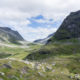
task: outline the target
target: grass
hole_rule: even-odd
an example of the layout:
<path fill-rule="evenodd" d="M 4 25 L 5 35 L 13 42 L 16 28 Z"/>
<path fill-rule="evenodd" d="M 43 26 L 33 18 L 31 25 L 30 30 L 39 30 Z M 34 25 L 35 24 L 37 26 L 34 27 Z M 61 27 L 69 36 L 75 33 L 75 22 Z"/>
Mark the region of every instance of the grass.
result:
<path fill-rule="evenodd" d="M 15 48 L 5 47 L 1 47 L 0 49 L 0 53 L 5 53 L 5 55 L 9 55 L 10 54 L 12 56 L 5 56 L 5 58 L 8 57 L 15 57 L 22 58 L 28 54 L 28 51 L 25 49 L 19 48 Z M 23 55 L 20 57 L 18 56 Z"/>
<path fill-rule="evenodd" d="M 26 56 L 31 52 L 34 50 L 38 49 L 38 47 L 39 49 L 41 45 L 35 45 L 37 44 L 31 45 L 31 44 L 27 47 L 29 48 L 25 48 L 15 47 L 10 47 L 0 46 L 0 58 L 7 58 L 7 57 L 20 59 L 24 59 L 25 57 Z M 12 43 L 12 45 L 13 45 L 13 44 Z M 19 45 L 18 44 L 18 46 L 19 46 Z"/>
<path fill-rule="evenodd" d="M 67 56 L 74 55 L 80 53 L 80 44 L 78 43 L 69 43 L 71 44 L 64 43 L 66 44 L 59 43 L 55 43 L 53 44 L 49 44 L 45 46 L 44 46 L 39 50 L 35 51 L 31 54 L 30 54 L 26 57 L 29 59 L 33 59 L 31 60 L 35 59 L 33 60 L 45 59 L 50 57 L 63 56 Z"/>
<path fill-rule="evenodd" d="M 68 41 L 67 39 L 67 42 L 63 41 L 63 42 L 61 41 L 57 43 L 58 42 L 52 43 L 54 44 L 49 44 L 45 45 L 39 49 L 40 50 L 35 51 L 27 56 L 27 58 L 33 61 L 33 60 L 36 61 L 43 62 L 52 66 L 53 63 L 55 63 L 55 66 L 52 67 L 51 72 L 50 70 L 45 72 L 46 76 L 47 76 L 45 80 L 80 80 L 80 43 L 78 42 L 76 41 L 78 40 L 72 40 Z M 75 76 L 78 75 L 77 77 Z"/>
<path fill-rule="evenodd" d="M 5 60 L 0 60 L 0 65 L 1 69 L 0 67 L 0 72 L 3 72 L 5 74 L 3 75 L 0 74 L 0 78 L 6 80 L 18 80 L 16 79 L 21 80 L 26 80 L 27 75 L 28 76 L 31 77 L 29 75 L 33 74 L 31 72 L 31 71 L 34 72 L 33 70 L 28 67 L 25 63 L 13 60 L 7 60 L 9 59 Z M 3 67 L 3 64 L 9 64 L 9 62 L 12 68 L 10 69 L 6 67 Z M 25 70 L 26 74 L 24 73 L 25 74 L 20 73 L 24 70 L 23 69 Z"/>
<path fill-rule="evenodd" d="M 8 80 L 38 80 L 36 79 L 40 80 L 78 80 L 74 78 L 72 79 L 70 77 L 72 74 L 73 73 L 69 70 L 72 70 L 68 68 L 68 64 L 72 62 L 69 60 L 67 61 L 63 60 L 65 61 L 60 60 L 60 57 L 59 60 L 56 60 L 55 58 L 54 62 L 56 63 L 55 66 L 52 66 L 52 64 L 53 63 L 48 63 L 48 62 L 45 64 L 40 63 L 42 68 L 43 66 L 45 70 L 45 71 L 44 73 L 42 69 L 38 70 L 40 69 L 33 69 L 28 65 L 30 64 L 25 64 L 25 63 L 14 60 L 5 59 L 7 60 L 3 59 L 5 60 L 0 60 L 0 73 L 2 72 L 5 74 L 3 75 L 0 74 L 0 77 L 1 79 Z M 3 67 L 3 64 L 7 64 L 11 66 L 12 68 Z M 49 66 L 47 65 L 51 66 L 53 67 L 52 68 L 51 70 L 47 70 L 46 66 Z M 74 75 L 75 75 L 74 71 L 73 74 Z M 24 73 L 21 72 L 25 71 L 24 72 Z M 40 71 L 41 74 L 39 74 Z"/>
<path fill-rule="evenodd" d="M 5 58 L 2 57 L 0 60 L 0 74 L 0 79 L 7 80 L 80 80 L 80 44 L 76 42 L 75 44 L 74 42 L 68 43 L 70 42 L 64 43 L 60 42 L 58 43 L 48 44 L 43 46 L 41 45 L 31 44 L 27 45 L 30 47 L 28 48 L 16 48 L 2 47 L 0 48 L 0 52 L 4 52 L 6 54 L 12 54 L 9 56 L 5 56 Z M 25 58 L 26 59 L 25 55 L 26 57 L 27 55 L 27 59 L 31 60 L 27 62 L 30 62 L 28 63 L 24 63 L 24 61 L 19 61 Z M 5 67 L 4 68 L 4 64 L 8 64 L 7 65 L 11 66 L 11 68 Z M 8 59 L 4 59 L 8 57 L 9 58 L 14 58 L 17 60 Z M 4 75 L 1 74 L 2 73 L 4 73 Z M 77 77 L 75 76 L 78 75 Z"/>

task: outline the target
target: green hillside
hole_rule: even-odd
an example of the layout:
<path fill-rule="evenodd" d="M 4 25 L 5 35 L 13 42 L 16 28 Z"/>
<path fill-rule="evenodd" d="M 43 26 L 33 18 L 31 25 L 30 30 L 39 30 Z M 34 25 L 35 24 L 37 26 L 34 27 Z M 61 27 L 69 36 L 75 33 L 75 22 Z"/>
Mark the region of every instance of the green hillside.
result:
<path fill-rule="evenodd" d="M 73 12 L 65 18 L 63 22 L 59 28 L 56 32 L 54 36 L 50 39 L 49 38 L 48 44 L 50 42 L 54 42 L 55 39 L 55 41 L 58 40 L 56 41 L 66 39 L 76 38 L 80 38 L 80 11 L 76 11 L 78 12 Z"/>
<path fill-rule="evenodd" d="M 42 46 L 40 49 L 35 51 L 27 56 L 27 58 L 34 60 L 45 59 L 51 57 L 59 56 L 66 55 L 64 56 L 71 55 L 80 54 L 80 44 L 79 40 L 75 39 L 69 39 L 71 40 L 67 40 L 63 41 L 64 40 L 53 43 Z"/>
<path fill-rule="evenodd" d="M 80 63 L 79 65 L 80 61 L 80 44 L 79 40 L 75 39 L 71 39 L 69 40 L 64 40 L 53 43 L 48 44 L 43 46 L 38 50 L 35 51 L 27 56 L 27 60 L 28 59 L 32 61 L 36 61 L 35 62 L 37 61 L 41 63 L 41 62 L 44 63 L 48 64 L 48 66 L 52 66 L 45 72 L 47 75 L 48 76 L 44 79 L 41 80 L 50 80 L 48 79 L 53 80 L 80 80 Z M 46 70 L 46 67 L 45 68 Z"/>

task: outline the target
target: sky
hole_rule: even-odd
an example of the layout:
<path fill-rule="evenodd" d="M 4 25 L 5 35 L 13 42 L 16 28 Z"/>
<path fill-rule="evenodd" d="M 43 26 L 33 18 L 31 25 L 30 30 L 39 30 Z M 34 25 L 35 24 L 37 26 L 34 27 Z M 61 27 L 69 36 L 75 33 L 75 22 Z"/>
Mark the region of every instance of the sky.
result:
<path fill-rule="evenodd" d="M 66 17 L 66 16 L 70 14 L 70 12 L 74 12 L 78 10 L 80 10 L 80 0 L 0 0 L 0 27 L 9 27 L 14 30 L 16 30 L 22 35 L 25 40 L 29 41 L 33 41 L 37 39 L 42 39 L 46 37 L 50 34 L 54 33 L 58 29 L 62 22 Z"/>

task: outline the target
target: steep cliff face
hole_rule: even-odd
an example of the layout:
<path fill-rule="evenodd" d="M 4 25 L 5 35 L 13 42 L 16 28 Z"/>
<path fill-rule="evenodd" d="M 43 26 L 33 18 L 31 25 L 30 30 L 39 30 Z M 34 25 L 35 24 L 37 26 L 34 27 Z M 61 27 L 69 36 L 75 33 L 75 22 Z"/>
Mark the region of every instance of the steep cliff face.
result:
<path fill-rule="evenodd" d="M 24 41 L 24 40 L 20 34 L 16 31 L 9 29 L 11 28 L 5 27 L 0 27 L 0 41 L 2 42 L 6 42 L 17 43 L 19 41 Z"/>
<path fill-rule="evenodd" d="M 78 12 L 73 12 L 68 16 L 67 17 L 63 22 L 62 24 L 55 34 L 54 37 L 49 40 L 49 41 L 53 41 L 53 39 L 58 40 L 67 39 L 76 38 L 80 38 L 80 11 L 76 11 Z"/>

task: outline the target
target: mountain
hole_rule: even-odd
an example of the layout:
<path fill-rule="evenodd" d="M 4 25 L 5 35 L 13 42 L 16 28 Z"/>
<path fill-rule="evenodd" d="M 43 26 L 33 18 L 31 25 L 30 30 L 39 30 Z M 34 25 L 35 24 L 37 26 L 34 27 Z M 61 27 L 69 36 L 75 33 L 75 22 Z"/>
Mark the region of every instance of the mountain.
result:
<path fill-rule="evenodd" d="M 39 39 L 34 41 L 34 43 L 46 44 L 49 39 L 55 34 L 53 33 L 51 34 L 45 38 L 43 39 Z"/>
<path fill-rule="evenodd" d="M 16 31 L 13 30 L 7 27 L 0 27 L 0 41 L 3 42 L 18 43 L 20 41 L 24 41 L 23 37 Z"/>
<path fill-rule="evenodd" d="M 55 34 L 54 37 L 53 37 L 48 41 L 50 42 L 55 40 L 53 39 L 58 40 L 68 39 L 75 38 L 80 38 L 80 11 L 76 11 L 78 12 L 73 12 L 68 16 L 67 17 L 63 22 L 62 24 Z"/>

